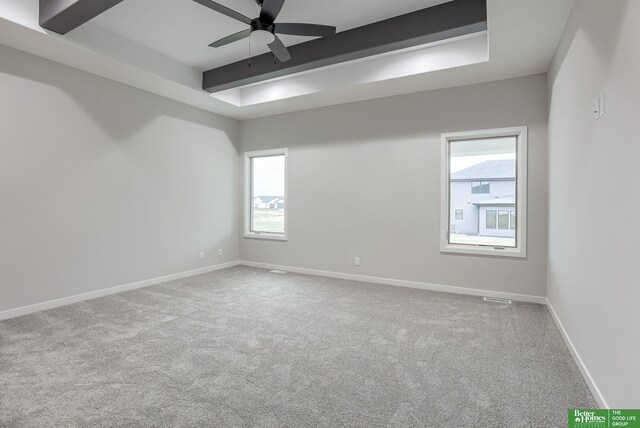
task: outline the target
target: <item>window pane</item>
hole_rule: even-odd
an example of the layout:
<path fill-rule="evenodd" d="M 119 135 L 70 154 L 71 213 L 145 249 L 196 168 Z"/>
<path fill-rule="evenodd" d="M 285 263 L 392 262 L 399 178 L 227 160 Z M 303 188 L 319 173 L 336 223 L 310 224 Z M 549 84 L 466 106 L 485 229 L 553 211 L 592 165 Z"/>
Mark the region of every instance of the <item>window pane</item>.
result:
<path fill-rule="evenodd" d="M 481 245 L 508 247 L 515 247 L 515 228 L 511 228 L 511 210 L 516 211 L 516 155 L 517 137 L 503 137 L 449 141 L 449 210 L 451 214 L 449 234 L 449 243 L 456 244 Z M 464 216 L 459 215 L 459 211 L 464 211 Z"/>
<path fill-rule="evenodd" d="M 498 229 L 508 229 L 509 227 L 509 212 L 507 211 L 499 211 L 498 216 Z"/>
<path fill-rule="evenodd" d="M 472 193 L 475 194 L 489 194 L 490 192 L 490 182 L 472 182 Z"/>
<path fill-rule="evenodd" d="M 251 231 L 284 234 L 285 230 L 285 156 L 280 154 L 275 156 L 255 157 L 251 158 Z"/>
<path fill-rule="evenodd" d="M 492 211 L 486 211 L 486 228 L 489 229 L 496 229 L 496 211 L 490 210 Z"/>
<path fill-rule="evenodd" d="M 510 228 L 513 230 L 517 229 L 516 228 L 516 215 L 515 211 L 510 211 Z"/>

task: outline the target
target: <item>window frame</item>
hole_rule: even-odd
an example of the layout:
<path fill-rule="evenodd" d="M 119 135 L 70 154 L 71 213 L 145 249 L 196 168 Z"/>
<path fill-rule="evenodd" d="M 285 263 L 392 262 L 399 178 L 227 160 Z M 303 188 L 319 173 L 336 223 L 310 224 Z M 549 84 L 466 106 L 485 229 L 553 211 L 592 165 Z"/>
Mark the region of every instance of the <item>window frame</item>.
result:
<path fill-rule="evenodd" d="M 441 134 L 441 230 L 440 249 L 441 253 L 465 254 L 522 258 L 526 258 L 527 243 L 526 239 L 527 231 L 527 176 L 528 130 L 527 126 L 512 127 L 447 133 Z M 516 238 L 516 247 L 506 247 L 472 244 L 453 244 L 449 243 L 451 209 L 449 200 L 450 192 L 450 143 L 457 141 L 490 139 L 500 137 L 516 137 L 516 205 L 515 210 L 517 219 L 515 232 Z M 496 227 L 498 218 L 496 214 Z"/>
<path fill-rule="evenodd" d="M 244 238 L 260 239 L 288 241 L 288 208 L 289 204 L 288 185 L 288 152 L 287 148 L 279 148 L 244 152 Z M 279 156 L 284 154 L 284 199 L 285 197 L 284 233 L 262 232 L 251 231 L 252 199 L 252 158 Z"/>

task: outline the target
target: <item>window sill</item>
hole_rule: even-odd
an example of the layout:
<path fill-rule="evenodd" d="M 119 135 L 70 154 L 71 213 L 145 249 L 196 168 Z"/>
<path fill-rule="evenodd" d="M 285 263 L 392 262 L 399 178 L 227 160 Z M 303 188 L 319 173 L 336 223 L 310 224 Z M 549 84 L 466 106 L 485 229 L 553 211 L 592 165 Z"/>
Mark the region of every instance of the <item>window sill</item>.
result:
<path fill-rule="evenodd" d="M 260 233 L 246 233 L 245 231 L 244 238 L 249 239 L 259 239 L 268 240 L 283 241 L 287 241 L 288 239 L 286 235 L 286 234 Z"/>
<path fill-rule="evenodd" d="M 503 249 L 490 246 L 481 246 L 457 244 L 446 244 L 441 247 L 441 253 L 464 254 L 473 255 L 502 257 L 519 258 L 526 258 L 526 251 L 522 248 L 503 248 Z"/>

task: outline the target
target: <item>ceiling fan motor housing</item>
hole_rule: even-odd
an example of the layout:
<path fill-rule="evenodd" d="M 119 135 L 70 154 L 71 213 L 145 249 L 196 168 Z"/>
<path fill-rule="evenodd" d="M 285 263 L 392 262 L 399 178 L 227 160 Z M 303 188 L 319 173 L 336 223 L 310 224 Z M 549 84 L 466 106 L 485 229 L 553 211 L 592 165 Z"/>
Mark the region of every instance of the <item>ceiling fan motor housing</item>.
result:
<path fill-rule="evenodd" d="M 268 24 L 263 22 L 258 19 L 260 18 L 257 18 L 251 21 L 251 31 L 259 31 L 257 30 L 267 31 L 271 33 L 275 33 L 275 24 Z"/>

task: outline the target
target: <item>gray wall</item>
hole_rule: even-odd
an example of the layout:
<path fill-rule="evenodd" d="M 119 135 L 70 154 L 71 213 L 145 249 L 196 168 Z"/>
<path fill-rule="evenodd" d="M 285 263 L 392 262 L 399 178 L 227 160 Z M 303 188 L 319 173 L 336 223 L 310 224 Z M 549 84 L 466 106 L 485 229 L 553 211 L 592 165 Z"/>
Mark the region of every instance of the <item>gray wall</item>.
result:
<path fill-rule="evenodd" d="M 637 21 L 640 16 L 640 2 L 633 0 L 604 1 L 596 0 L 581 0 L 576 2 L 565 33 L 549 73 L 549 83 L 551 95 L 549 123 L 550 158 L 549 263 L 548 298 L 587 368 L 608 404 L 614 408 L 640 408 L 640 372 L 639 368 L 640 342 L 640 272 L 638 268 L 640 233 L 633 214 L 639 212 L 638 185 L 640 181 L 640 109 L 637 104 L 640 99 L 640 28 Z M 595 100 L 600 92 L 606 92 L 606 114 L 596 121 L 591 117 Z"/>
<path fill-rule="evenodd" d="M 0 311 L 231 261 L 238 259 L 239 217 L 236 192 L 239 176 L 237 157 L 238 122 L 230 120 L 5 47 L 0 47 Z M 199 261 L 200 250 L 206 251 L 206 260 Z M 218 257 L 217 248 L 224 248 L 224 257 Z"/>
<path fill-rule="evenodd" d="M 245 260 L 306 268 L 541 296 L 545 295 L 547 253 L 547 83 L 544 74 L 528 77 L 337 106 L 246 121 L 242 123 L 242 149 L 246 151 L 282 147 L 289 147 L 288 216 L 289 242 L 242 239 L 240 256 Z M 529 227 L 528 256 L 527 260 L 441 254 L 439 250 L 440 220 L 440 133 L 513 126 L 529 126 Z M 354 267 L 354 256 L 361 256 L 361 267 Z"/>

